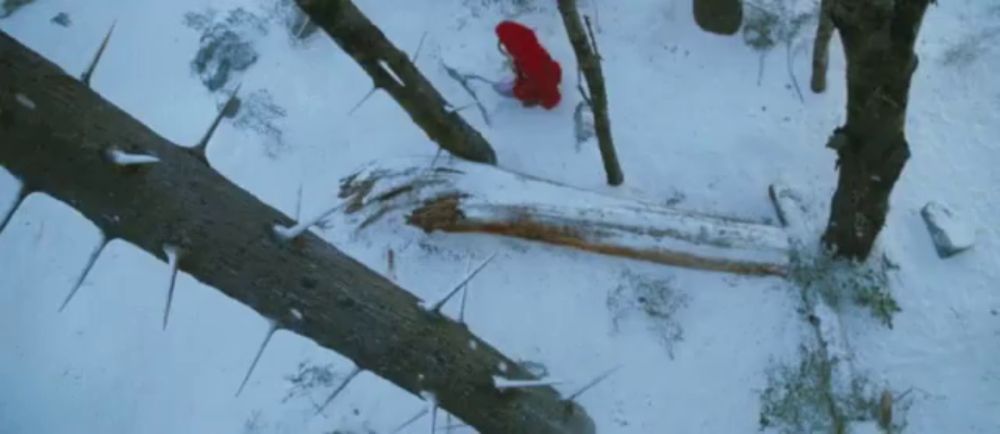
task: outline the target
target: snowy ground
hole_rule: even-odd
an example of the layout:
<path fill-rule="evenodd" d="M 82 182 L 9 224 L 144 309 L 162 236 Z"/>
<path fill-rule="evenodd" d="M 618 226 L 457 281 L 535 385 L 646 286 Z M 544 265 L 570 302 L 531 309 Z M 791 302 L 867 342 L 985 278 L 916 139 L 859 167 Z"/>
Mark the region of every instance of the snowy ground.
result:
<path fill-rule="evenodd" d="M 242 395 L 233 396 L 268 325 L 256 313 L 184 275 L 179 281 L 169 329 L 159 329 L 168 267 L 128 244 L 113 241 L 102 253 L 75 300 L 60 315 L 56 310 L 99 242 L 97 230 L 66 205 L 34 195 L 23 202 L 0 239 L 0 433 L 388 433 L 422 408 L 421 401 L 364 372 L 320 417 L 313 408 L 352 367 L 347 360 L 296 335 L 278 332 Z M 425 235 L 413 229 L 383 225 L 358 234 L 339 226 L 323 233 L 333 244 L 378 271 L 386 271 L 386 248 L 395 250 L 397 283 L 421 296 L 432 297 L 464 274 L 469 260 L 500 252 L 498 257 L 473 283 L 467 314 L 472 330 L 513 357 L 543 364 L 552 376 L 581 382 L 619 363 L 624 368 L 580 399 L 603 433 L 746 433 L 758 431 L 761 392 L 774 363 L 795 363 L 813 331 L 800 314 L 798 288 L 780 279 L 739 277 L 664 267 L 488 236 Z M 623 4 L 600 1 L 598 26 L 613 123 L 627 185 L 607 188 L 595 145 L 577 150 L 573 135 L 575 73 L 564 75 L 564 102 L 554 111 L 530 110 L 482 91 L 493 124 L 488 127 L 474 109 L 463 113 L 493 144 L 503 167 L 613 194 L 757 220 L 774 219 L 765 187 L 780 179 L 804 193 L 814 225 L 823 225 L 835 178 L 833 153 L 823 147 L 827 135 L 841 121 L 844 103 L 843 60 L 835 44 L 827 94 L 808 94 L 808 50 L 797 51 L 793 66 L 805 96 L 801 103 L 788 78 L 785 51 L 780 45 L 765 56 L 762 80 L 757 84 L 759 54 L 737 37 L 709 36 L 694 25 L 688 0 L 634 0 Z M 930 8 L 918 46 L 921 64 L 914 81 L 908 131 L 914 153 L 896 190 L 880 248 L 902 267 L 892 275 L 892 291 L 902 308 L 891 331 L 860 308 L 841 312 L 858 372 L 899 394 L 909 390 L 908 433 L 998 433 L 1000 429 L 1000 233 L 995 220 L 1000 211 L 1000 79 L 1000 51 L 991 47 L 1000 33 L 1000 10 L 981 0 L 952 0 Z M 248 130 L 226 121 L 208 149 L 214 167 L 265 201 L 293 215 L 301 184 L 304 215 L 333 204 L 338 179 L 369 160 L 400 155 L 432 155 L 436 149 L 388 96 L 378 92 L 352 115 L 347 114 L 371 87 L 366 75 L 322 33 L 294 44 L 279 20 L 271 19 L 263 31 L 249 30 L 261 56 L 239 79 L 247 96 L 265 90 L 285 112 L 269 111 L 275 129 Z M 95 1 L 39 0 L 0 22 L 0 28 L 76 75 L 83 70 L 112 21 L 118 24 L 92 85 L 97 91 L 170 140 L 187 145 L 197 142 L 225 95 L 209 92 L 190 67 L 199 46 L 199 32 L 184 24 L 184 14 L 212 8 L 222 17 L 238 6 L 265 18 L 275 6 L 262 0 Z M 418 66 L 452 103 L 464 106 L 469 96 L 440 68 L 440 61 L 493 78 L 503 75 L 492 29 L 501 18 L 513 16 L 534 27 L 566 72 L 574 70 L 572 53 L 552 1 L 357 0 L 358 5 L 401 48 L 412 52 L 426 31 Z M 930 199 L 951 205 L 977 232 L 977 247 L 948 261 L 937 258 L 918 211 Z M 668 320 L 648 317 L 635 300 L 647 290 L 674 301 Z M 17 182 L 0 170 L 0 217 L 16 192 Z M 69 28 L 49 22 L 60 11 L 72 17 Z M 811 25 L 796 40 L 796 48 L 810 45 Z M 583 13 L 595 14 L 593 2 L 582 2 Z M 427 432 L 420 422 L 405 432 Z"/>

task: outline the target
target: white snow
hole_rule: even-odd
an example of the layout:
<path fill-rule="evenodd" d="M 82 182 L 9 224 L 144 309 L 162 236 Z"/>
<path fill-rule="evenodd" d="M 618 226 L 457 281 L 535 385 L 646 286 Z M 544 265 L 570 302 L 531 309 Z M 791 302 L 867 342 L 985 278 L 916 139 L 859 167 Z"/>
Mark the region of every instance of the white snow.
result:
<path fill-rule="evenodd" d="M 150 155 L 127 153 L 117 149 L 110 149 L 108 152 L 108 157 L 116 164 L 123 166 L 135 165 L 154 164 L 160 162 L 159 158 Z"/>
<path fill-rule="evenodd" d="M 398 75 L 390 65 L 384 60 L 379 60 L 379 64 L 384 71 L 390 75 L 397 84 L 401 87 L 405 87 L 405 83 Z"/>
<path fill-rule="evenodd" d="M 755 221 L 775 220 L 766 187 L 780 180 L 801 193 L 813 239 L 825 224 L 836 179 L 835 155 L 822 145 L 844 118 L 844 60 L 835 38 L 827 93 L 798 99 L 789 83 L 782 49 L 764 58 L 764 78 L 757 86 L 758 56 L 737 37 L 712 36 L 696 29 L 688 0 L 601 1 L 598 33 L 615 137 L 627 183 L 619 188 L 607 187 L 593 140 L 576 152 L 572 117 L 577 101 L 574 57 L 553 2 L 534 1 L 527 10 L 505 1 L 354 0 L 401 50 L 408 51 L 428 32 L 417 66 L 454 106 L 463 106 L 469 97 L 440 67 L 440 58 L 459 69 L 492 78 L 506 77 L 492 27 L 511 16 L 533 27 L 563 68 L 563 101 L 555 110 L 527 109 L 490 91 L 478 92 L 492 122 L 489 127 L 474 110 L 460 113 L 494 145 L 502 168 L 617 197 L 622 203 L 679 201 L 676 208 Z M 181 273 L 168 330 L 160 330 L 163 296 L 159 284 L 167 265 L 127 243 L 112 240 L 63 314 L 56 311 L 102 237 L 94 226 L 66 206 L 40 194 L 27 198 L 0 235 L 0 407 L 0 432 L 7 434 L 78 432 L 162 434 L 188 432 L 288 433 L 321 434 L 332 430 L 390 432 L 427 404 L 375 375 L 358 375 L 318 417 L 315 409 L 339 382 L 302 389 L 289 379 L 306 368 L 328 366 L 340 379 L 355 367 L 349 360 L 292 333 L 277 333 L 239 398 L 232 397 L 269 324 L 255 312 Z M 422 299 L 434 299 L 467 271 L 466 259 L 501 252 L 468 299 L 467 325 L 473 332 L 514 359 L 542 363 L 555 378 L 588 379 L 609 366 L 627 366 L 578 399 L 602 433 L 642 434 L 663 432 L 746 433 L 758 430 L 759 395 L 771 363 L 797 361 L 799 345 L 814 338 L 812 327 L 799 316 L 799 289 L 778 278 L 748 278 L 659 266 L 485 235 L 428 234 L 388 221 L 364 232 L 337 223 L 320 235 L 373 270 L 384 269 L 386 247 L 395 251 L 397 283 Z M 991 2 L 942 2 L 928 11 L 917 48 L 921 57 L 909 103 L 907 134 L 913 154 L 894 192 L 879 249 L 901 266 L 890 285 L 902 308 L 890 331 L 860 309 L 846 309 L 838 318 L 855 373 L 897 391 L 913 389 L 906 433 L 1000 432 L 1000 296 L 995 287 L 1000 278 L 1000 170 L 1000 81 L 995 79 L 1000 60 L 993 45 L 971 45 L 984 54 L 959 65 L 943 61 L 961 44 L 997 27 Z M 239 78 L 248 93 L 265 88 L 288 113 L 282 122 L 284 149 L 269 153 L 261 136 L 224 121 L 212 141 L 212 167 L 262 200 L 293 215 L 299 186 L 305 185 L 303 204 L 336 204 L 339 179 L 365 163 L 403 157 L 431 158 L 438 149 L 385 92 L 376 92 L 361 111 L 346 113 L 371 87 L 370 77 L 322 33 L 294 45 L 276 23 L 256 42 L 261 59 Z M 164 137 L 181 144 L 196 143 L 224 95 L 211 95 L 190 70 L 200 34 L 183 25 L 183 13 L 211 7 L 222 13 L 238 6 L 257 14 L 274 6 L 266 0 L 90 1 L 39 1 L 0 21 L 0 28 L 78 77 L 114 19 L 119 22 L 92 88 Z M 644 318 L 628 318 L 617 326 L 607 303 L 626 272 L 664 282 L 690 299 L 674 316 L 684 333 L 670 355 Z M 940 201 L 961 211 L 964 226 L 978 228 L 976 248 L 945 262 L 938 259 L 919 213 L 928 201 Z M 811 23 L 796 42 L 793 72 L 807 83 Z M 543 189 L 531 191 L 510 187 L 500 194 L 537 203 L 564 200 Z M 20 190 L 17 180 L 0 169 L 0 216 Z M 68 12 L 74 25 L 64 28 L 47 22 L 58 12 Z M 594 15 L 596 2 L 580 2 L 581 12 Z M 402 432 L 425 433 L 427 427 L 415 423 Z M 495 180 L 479 178 L 482 187 L 496 186 Z M 460 303 L 441 308 L 452 316 Z"/>
<path fill-rule="evenodd" d="M 16 93 L 15 98 L 19 104 L 30 110 L 34 110 L 37 108 L 35 103 L 31 99 L 25 95 L 21 93 Z"/>
<path fill-rule="evenodd" d="M 548 379 L 534 380 L 513 380 L 498 376 L 493 377 L 494 386 L 499 390 L 515 389 L 550 386 L 554 385 L 561 384 L 561 380 Z"/>

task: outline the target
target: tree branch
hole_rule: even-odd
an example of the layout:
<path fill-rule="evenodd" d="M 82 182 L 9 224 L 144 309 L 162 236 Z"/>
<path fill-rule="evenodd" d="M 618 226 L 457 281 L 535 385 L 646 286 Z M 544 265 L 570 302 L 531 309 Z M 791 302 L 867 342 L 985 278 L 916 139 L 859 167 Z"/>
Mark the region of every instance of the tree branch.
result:
<path fill-rule="evenodd" d="M 597 49 L 596 41 L 588 37 L 577 8 L 575 0 L 558 0 L 558 7 L 569 38 L 574 50 L 579 68 L 585 77 L 589 88 L 589 99 L 584 96 L 594 113 L 595 129 L 608 184 L 613 186 L 622 185 L 624 178 L 617 156 L 611 132 L 606 89 Z"/>
<path fill-rule="evenodd" d="M 273 235 L 271 228 L 276 224 L 290 226 L 294 221 L 218 174 L 193 154 L 164 139 L 41 57 L 0 31 L 0 144 L 0 164 L 21 180 L 27 191 L 46 193 L 70 205 L 99 227 L 108 239 L 123 239 L 164 261 L 163 247 L 170 244 L 186 252 L 179 268 L 256 311 L 282 329 L 298 333 L 353 360 L 360 367 L 382 377 L 413 394 L 433 392 L 442 407 L 484 433 L 594 433 L 594 425 L 580 407 L 561 399 L 553 388 L 501 393 L 492 386 L 492 377 L 501 373 L 499 366 L 506 365 L 505 376 L 518 379 L 534 379 L 531 374 L 455 321 L 422 309 L 417 298 L 309 232 L 289 243 Z M 119 166 L 108 160 L 105 152 L 111 147 L 157 157 L 160 163 L 140 166 Z"/>
<path fill-rule="evenodd" d="M 420 72 L 405 53 L 396 48 L 376 26 L 349 0 L 297 0 L 298 4 L 311 20 L 324 30 L 340 47 L 357 62 L 372 79 L 375 87 L 383 89 L 406 111 L 414 122 L 438 145 L 456 156 L 481 163 L 496 164 L 495 152 L 483 136 L 471 126 L 456 112 L 448 109 L 450 105 Z"/>

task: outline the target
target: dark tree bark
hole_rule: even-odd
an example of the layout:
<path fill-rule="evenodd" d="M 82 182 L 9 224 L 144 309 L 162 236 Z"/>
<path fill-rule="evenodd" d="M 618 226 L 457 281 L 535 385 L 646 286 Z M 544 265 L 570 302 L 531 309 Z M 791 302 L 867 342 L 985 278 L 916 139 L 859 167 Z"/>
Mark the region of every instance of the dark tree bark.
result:
<path fill-rule="evenodd" d="M 420 72 L 405 53 L 396 48 L 385 36 L 350 0 L 297 0 L 298 4 L 314 23 L 324 30 L 340 47 L 358 63 L 371 78 L 375 87 L 383 89 L 392 96 L 426 134 L 442 148 L 459 157 L 481 163 L 496 164 L 495 152 L 483 136 L 465 121 Z"/>
<path fill-rule="evenodd" d="M 72 206 L 101 229 L 108 239 L 122 239 L 163 260 L 167 243 L 181 249 L 179 268 L 272 320 L 281 328 L 298 333 L 353 360 L 361 368 L 370 371 L 415 394 L 426 391 L 434 394 L 440 406 L 484 433 L 593 433 L 595 428 L 587 415 L 574 403 L 563 401 L 555 390 L 546 388 L 501 393 L 493 387 L 492 375 L 529 380 L 532 374 L 471 333 L 466 326 L 419 307 L 417 298 L 309 232 L 289 243 L 273 235 L 274 224 L 290 225 L 295 222 L 221 176 L 195 154 L 167 141 L 38 55 L 0 31 L 0 164 L 20 179 L 28 191 L 45 193 Z M 141 166 L 119 166 L 106 157 L 112 147 L 128 152 L 154 156 L 160 162 Z"/>
<path fill-rule="evenodd" d="M 577 8 L 575 0 L 558 0 L 558 7 L 576 56 L 578 65 L 586 80 L 590 96 L 584 95 L 594 114 L 595 130 L 608 184 L 613 186 L 622 185 L 624 178 L 617 156 L 611 132 L 611 128 L 608 112 L 608 103 L 606 89 L 600 62 L 600 57 L 593 34 L 585 29 Z M 591 29 L 587 21 L 587 30 Z"/>
<path fill-rule="evenodd" d="M 834 31 L 834 24 L 830 17 L 830 6 L 834 0 L 822 0 L 820 7 L 818 21 L 817 30 L 814 41 L 811 80 L 811 90 L 815 93 L 822 93 L 826 90 L 829 55 L 829 47 Z"/>
<path fill-rule="evenodd" d="M 722 35 L 732 35 L 738 32 L 742 24 L 743 17 L 742 0 L 694 0 L 693 5 L 693 12 L 696 23 L 701 29 L 707 32 Z"/>
<path fill-rule="evenodd" d="M 923 17 L 931 0 L 836 0 L 830 7 L 830 17 L 842 40 L 847 62 L 847 123 L 835 130 L 827 146 L 838 153 L 839 182 L 832 201 L 830 219 L 822 241 L 840 258 L 863 259 L 868 256 L 886 219 L 890 194 L 910 154 L 904 131 L 910 84 L 918 63 L 914 47 Z"/>

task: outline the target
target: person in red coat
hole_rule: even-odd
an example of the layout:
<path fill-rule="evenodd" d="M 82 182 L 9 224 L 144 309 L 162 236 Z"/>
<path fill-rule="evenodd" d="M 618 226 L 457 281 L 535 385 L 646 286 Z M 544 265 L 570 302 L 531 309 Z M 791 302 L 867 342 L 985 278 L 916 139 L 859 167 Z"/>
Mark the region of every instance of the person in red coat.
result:
<path fill-rule="evenodd" d="M 539 42 L 534 32 L 529 28 L 521 24 L 511 21 L 504 21 L 496 26 L 496 33 L 503 51 L 511 57 L 516 75 L 516 79 L 513 86 L 513 95 L 527 107 L 539 105 L 547 109 L 551 109 L 557 106 L 561 99 L 559 88 L 561 81 L 561 67 L 549 54 Z"/>

